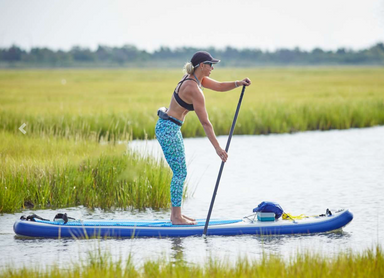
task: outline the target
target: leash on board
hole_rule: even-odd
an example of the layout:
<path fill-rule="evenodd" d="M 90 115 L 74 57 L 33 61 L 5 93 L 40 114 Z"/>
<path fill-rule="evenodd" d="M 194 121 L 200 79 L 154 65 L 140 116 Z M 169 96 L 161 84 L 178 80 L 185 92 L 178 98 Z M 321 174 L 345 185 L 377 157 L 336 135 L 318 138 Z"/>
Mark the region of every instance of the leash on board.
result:
<path fill-rule="evenodd" d="M 225 162 L 222 161 L 218 176 L 213 194 L 210 206 L 205 225 L 203 234 L 206 235 L 213 207 L 217 192 L 221 177 Z M 234 130 L 237 119 L 242 101 L 246 85 L 243 85 L 242 91 L 239 100 L 234 118 L 232 124 L 225 151 L 228 153 L 229 147 Z"/>

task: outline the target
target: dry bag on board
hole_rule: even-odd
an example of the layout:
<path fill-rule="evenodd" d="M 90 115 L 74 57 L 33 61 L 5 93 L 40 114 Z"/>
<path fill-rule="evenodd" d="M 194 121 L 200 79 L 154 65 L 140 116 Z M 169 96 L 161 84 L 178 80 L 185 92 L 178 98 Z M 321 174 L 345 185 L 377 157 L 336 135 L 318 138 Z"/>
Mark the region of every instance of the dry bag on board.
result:
<path fill-rule="evenodd" d="M 257 207 L 253 209 L 253 212 L 271 212 L 275 213 L 275 219 L 278 219 L 283 214 L 283 210 L 279 204 L 272 202 L 262 202 Z"/>

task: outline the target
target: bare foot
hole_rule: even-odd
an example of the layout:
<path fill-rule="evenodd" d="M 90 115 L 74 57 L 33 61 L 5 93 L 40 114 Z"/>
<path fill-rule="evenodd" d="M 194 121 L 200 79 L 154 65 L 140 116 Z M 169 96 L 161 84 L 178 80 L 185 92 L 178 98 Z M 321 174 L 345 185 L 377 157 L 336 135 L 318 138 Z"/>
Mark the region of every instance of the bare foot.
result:
<path fill-rule="evenodd" d="M 185 216 L 187 215 L 182 215 L 182 217 L 190 221 L 195 221 L 196 223 L 196 219 Z M 171 222 L 172 220 L 172 215 L 170 218 Z"/>
<path fill-rule="evenodd" d="M 196 221 L 192 221 L 187 219 L 183 217 L 179 218 L 177 217 L 173 217 L 171 220 L 172 224 L 175 225 L 195 225 L 197 224 Z"/>
<path fill-rule="evenodd" d="M 196 219 L 188 217 L 185 215 L 181 215 L 186 219 L 192 221 L 196 221 Z"/>

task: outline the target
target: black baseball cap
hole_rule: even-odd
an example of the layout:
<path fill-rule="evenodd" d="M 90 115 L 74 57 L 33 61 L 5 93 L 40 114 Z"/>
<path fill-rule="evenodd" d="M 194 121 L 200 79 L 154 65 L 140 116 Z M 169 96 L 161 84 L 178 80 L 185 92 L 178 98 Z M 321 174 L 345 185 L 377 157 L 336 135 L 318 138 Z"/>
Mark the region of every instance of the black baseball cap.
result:
<path fill-rule="evenodd" d="M 191 59 L 191 62 L 194 67 L 195 67 L 201 63 L 210 63 L 215 64 L 220 62 L 220 60 L 213 58 L 211 54 L 205 51 L 199 51 L 195 53 Z"/>

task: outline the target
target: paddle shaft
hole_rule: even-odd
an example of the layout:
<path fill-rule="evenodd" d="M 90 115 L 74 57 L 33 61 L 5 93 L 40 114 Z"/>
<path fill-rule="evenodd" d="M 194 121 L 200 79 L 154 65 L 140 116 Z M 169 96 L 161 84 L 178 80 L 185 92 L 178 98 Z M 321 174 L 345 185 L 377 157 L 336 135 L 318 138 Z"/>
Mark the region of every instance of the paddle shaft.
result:
<path fill-rule="evenodd" d="M 218 176 L 213 194 L 210 206 L 205 225 L 203 233 L 205 236 L 207 233 L 207 231 L 214 203 L 219 185 L 224 166 L 225 162 L 223 161 L 222 161 Z M 243 85 L 242 91 L 239 100 L 234 118 L 231 128 L 226 147 L 225 151 L 228 153 L 229 148 L 231 140 L 234 130 L 239 112 L 243 97 L 246 85 Z"/>

